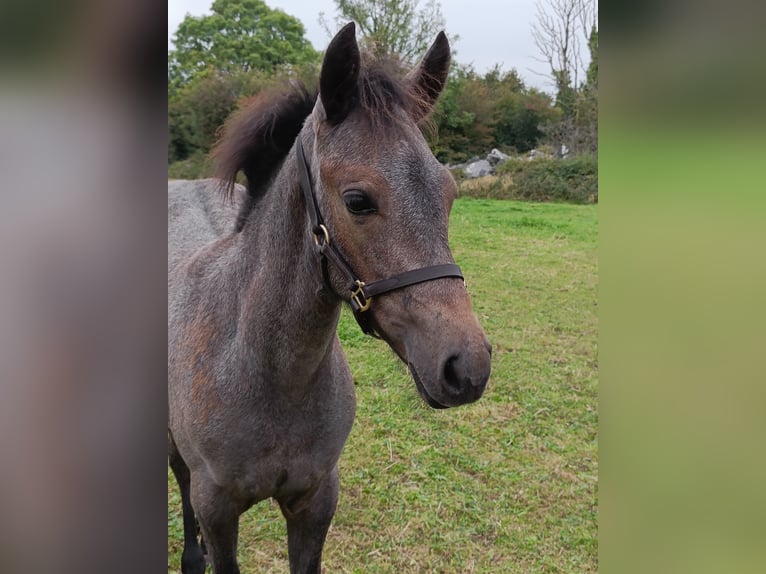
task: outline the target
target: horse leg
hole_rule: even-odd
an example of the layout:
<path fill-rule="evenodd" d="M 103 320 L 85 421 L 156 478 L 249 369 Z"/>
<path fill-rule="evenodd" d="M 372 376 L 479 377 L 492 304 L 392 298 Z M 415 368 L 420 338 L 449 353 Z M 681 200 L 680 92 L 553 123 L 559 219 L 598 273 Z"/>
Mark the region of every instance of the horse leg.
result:
<path fill-rule="evenodd" d="M 182 501 L 182 510 L 184 534 L 184 544 L 181 562 L 181 568 L 182 574 L 204 574 L 205 566 L 203 551 L 197 539 L 197 527 L 196 520 L 190 499 L 190 472 L 188 467 L 178 451 L 173 440 L 170 436 L 168 440 L 169 450 L 169 463 L 179 487 Z"/>
<path fill-rule="evenodd" d="M 325 479 L 316 492 L 306 498 L 302 498 L 279 501 L 282 512 L 287 522 L 290 574 L 319 574 L 321 570 L 321 555 L 326 536 L 337 505 L 339 488 L 337 466 Z"/>
<path fill-rule="evenodd" d="M 236 558 L 238 533 L 238 523 L 241 510 L 225 491 L 205 476 L 194 474 L 191 481 L 191 500 L 196 513 L 208 553 L 209 560 L 212 565 L 213 574 L 240 574 Z"/>

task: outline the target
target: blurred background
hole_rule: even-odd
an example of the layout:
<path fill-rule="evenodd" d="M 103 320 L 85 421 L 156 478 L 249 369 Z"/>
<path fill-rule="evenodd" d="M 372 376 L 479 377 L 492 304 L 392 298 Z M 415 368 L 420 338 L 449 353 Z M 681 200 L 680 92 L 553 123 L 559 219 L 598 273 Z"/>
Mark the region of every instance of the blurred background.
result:
<path fill-rule="evenodd" d="M 761 456 L 766 388 L 759 357 L 764 340 L 764 208 L 766 202 L 762 163 L 765 151 L 763 94 L 765 76 L 763 36 L 757 29 L 765 14 L 761 2 L 631 2 L 601 8 L 602 37 L 599 176 L 602 193 L 600 207 L 600 510 L 599 523 L 600 567 L 609 572 L 757 572 L 764 562 L 763 527 L 766 469 Z"/>
<path fill-rule="evenodd" d="M 148 2 L 102 1 L 10 1 L 0 6 L 0 392 L 0 549 L 3 572 L 150 572 L 163 562 L 165 491 L 152 485 L 152 476 L 167 464 L 162 432 L 166 423 L 165 357 L 165 246 L 166 96 L 162 60 L 165 8 Z"/>

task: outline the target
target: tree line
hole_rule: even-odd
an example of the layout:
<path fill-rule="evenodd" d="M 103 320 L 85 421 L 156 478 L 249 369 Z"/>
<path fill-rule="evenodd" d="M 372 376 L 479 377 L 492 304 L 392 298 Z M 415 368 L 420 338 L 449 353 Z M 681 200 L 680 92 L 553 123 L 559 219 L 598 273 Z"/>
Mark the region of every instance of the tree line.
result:
<path fill-rule="evenodd" d="M 545 145 L 553 151 L 567 150 L 573 154 L 594 154 L 597 149 L 597 72 L 598 32 L 590 0 L 550 0 L 550 12 L 538 5 L 538 20 L 533 27 L 534 38 L 550 66 L 557 93 L 551 95 L 527 85 L 515 70 L 503 71 L 497 66 L 483 75 L 455 60 L 448 82 L 425 132 L 437 158 L 446 163 L 457 163 L 496 148 L 509 153 L 521 153 Z M 296 18 L 266 4 L 263 0 L 214 0 L 210 15 L 195 17 L 187 15 L 175 33 L 175 50 L 168 52 L 168 163 L 186 162 L 193 166 L 191 177 L 207 176 L 204 158 L 216 140 L 219 128 L 230 114 L 263 89 L 297 78 L 311 86 L 317 83 L 322 55 L 307 41 L 303 24 Z M 394 58 L 405 66 L 414 64 L 445 23 L 437 1 L 427 0 L 422 7 L 419 0 L 335 0 L 337 11 L 336 23 L 356 20 L 362 45 L 377 56 Z M 586 37 L 589 60 L 580 79 L 577 71 L 582 55 L 572 37 Z M 564 28 L 571 39 L 561 42 L 555 32 Z M 322 17 L 328 34 L 335 28 Z"/>

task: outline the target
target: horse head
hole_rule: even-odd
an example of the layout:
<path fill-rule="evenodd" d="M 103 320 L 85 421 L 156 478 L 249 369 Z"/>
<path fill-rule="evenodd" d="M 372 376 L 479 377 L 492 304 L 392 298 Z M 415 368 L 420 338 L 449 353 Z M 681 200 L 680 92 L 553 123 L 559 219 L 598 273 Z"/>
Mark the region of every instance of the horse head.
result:
<path fill-rule="evenodd" d="M 420 63 L 401 77 L 379 62 L 368 62 L 356 43 L 354 23 L 347 24 L 334 38 L 326 51 L 321 72 L 319 97 L 309 119 L 311 130 L 304 130 L 305 154 L 316 208 L 322 215 L 322 226 L 312 221 L 318 245 L 332 251 L 326 274 L 331 290 L 350 301 L 359 321 L 384 339 L 408 367 L 425 402 L 437 409 L 473 402 L 483 394 L 490 372 L 491 347 L 472 309 L 465 283 L 454 261 L 448 242 L 448 219 L 457 188 L 449 171 L 435 159 L 418 125 L 432 110 L 446 82 L 450 64 L 450 47 L 444 32 L 440 33 Z"/>

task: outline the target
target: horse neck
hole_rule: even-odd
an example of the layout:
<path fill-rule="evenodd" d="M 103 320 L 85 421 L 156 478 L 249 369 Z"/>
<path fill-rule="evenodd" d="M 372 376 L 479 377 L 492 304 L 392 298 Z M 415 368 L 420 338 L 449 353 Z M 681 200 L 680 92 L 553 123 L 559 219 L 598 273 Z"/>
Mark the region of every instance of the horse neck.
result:
<path fill-rule="evenodd" d="M 340 301 L 325 290 L 320 262 L 314 250 L 314 244 L 299 182 L 294 149 L 288 155 L 270 187 L 255 205 L 241 233 L 240 244 L 243 259 L 251 263 L 248 281 L 242 297 L 238 333 L 238 351 L 244 363 L 244 373 L 255 374 L 295 387 L 310 383 L 332 349 L 340 312 Z"/>

